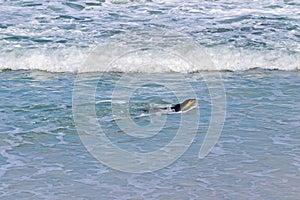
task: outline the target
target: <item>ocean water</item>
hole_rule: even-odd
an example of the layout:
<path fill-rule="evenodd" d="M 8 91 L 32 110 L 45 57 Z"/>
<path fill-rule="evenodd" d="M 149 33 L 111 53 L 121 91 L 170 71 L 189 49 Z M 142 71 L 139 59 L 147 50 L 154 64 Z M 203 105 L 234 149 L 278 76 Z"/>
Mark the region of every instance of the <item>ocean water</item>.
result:
<path fill-rule="evenodd" d="M 300 4 L 297 0 L 230 1 L 135 0 L 45 1 L 2 1 L 0 6 L 0 199 L 196 199 L 299 199 L 300 193 Z M 196 105 L 187 111 L 177 113 L 161 111 L 157 108 L 170 106 L 192 98 L 197 98 Z M 149 109 L 159 110 L 148 114 Z"/>

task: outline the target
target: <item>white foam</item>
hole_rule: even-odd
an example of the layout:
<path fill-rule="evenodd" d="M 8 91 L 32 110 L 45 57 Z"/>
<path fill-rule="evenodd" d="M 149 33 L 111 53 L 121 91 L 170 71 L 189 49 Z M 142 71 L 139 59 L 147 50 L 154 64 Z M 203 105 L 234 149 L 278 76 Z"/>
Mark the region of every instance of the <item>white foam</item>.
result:
<path fill-rule="evenodd" d="M 207 49 L 208 54 L 211 56 L 217 70 L 229 70 L 233 71 L 246 70 L 257 68 L 273 70 L 300 70 L 300 53 L 291 53 L 287 51 L 281 50 L 254 50 L 238 48 L 229 48 L 224 46 L 220 47 L 211 48 Z"/>
<path fill-rule="evenodd" d="M 8 69 L 15 70 L 41 70 L 51 72 L 77 72 L 81 73 L 88 72 L 108 72 L 141 73 L 165 73 L 169 72 L 188 73 L 203 71 L 227 70 L 234 71 L 247 70 L 255 68 L 281 70 L 300 70 L 300 52 L 290 52 L 283 50 L 255 50 L 221 46 L 216 47 L 207 47 L 203 49 L 207 54 L 207 59 L 211 59 L 214 65 L 207 65 L 205 60 L 196 66 L 189 65 L 188 60 L 181 56 L 164 53 L 155 50 L 149 51 L 144 51 L 129 53 L 121 58 L 115 59 L 111 66 L 103 66 L 99 63 L 89 66 L 90 61 L 86 62 L 90 58 L 90 54 L 94 49 L 93 47 L 82 49 L 74 47 L 48 50 L 41 50 L 41 49 L 6 52 L 0 53 L 0 70 Z M 96 52 L 100 55 L 103 52 Z"/>
<path fill-rule="evenodd" d="M 77 72 L 79 69 L 86 54 L 83 54 L 81 49 L 71 47 L 69 48 L 57 49 L 47 50 L 43 49 L 25 50 L 20 50 L 9 52 L 4 52 L 0 53 L 0 69 L 25 70 L 40 70 L 52 72 Z"/>

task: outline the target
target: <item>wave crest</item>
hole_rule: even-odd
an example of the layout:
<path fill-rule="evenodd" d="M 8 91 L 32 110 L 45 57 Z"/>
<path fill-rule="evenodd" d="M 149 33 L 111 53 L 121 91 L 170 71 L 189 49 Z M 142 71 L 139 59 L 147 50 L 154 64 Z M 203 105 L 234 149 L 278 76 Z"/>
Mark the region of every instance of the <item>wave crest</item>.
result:
<path fill-rule="evenodd" d="M 101 66 L 101 63 L 92 66 L 87 60 L 96 47 L 84 48 L 76 48 L 74 47 L 58 49 L 43 49 L 22 50 L 0 53 L 0 70 L 3 71 L 6 69 L 15 70 L 39 70 L 51 72 L 71 72 L 75 73 L 96 72 L 111 72 L 134 73 L 165 73 L 169 72 L 186 73 L 190 73 L 202 71 L 239 71 L 257 68 L 272 70 L 300 70 L 300 53 L 281 50 L 253 50 L 221 46 L 215 47 L 206 47 L 202 49 L 210 58 L 214 65 L 213 66 L 205 64 L 206 60 L 201 61 L 197 60 L 198 66 L 189 65 L 184 59 L 174 55 L 165 53 L 161 51 L 149 50 L 145 49 L 134 53 L 129 53 L 113 62 L 109 68 L 106 66 Z M 96 52 L 105 56 L 105 48 L 102 52 Z M 189 51 L 187 49 L 181 51 Z"/>

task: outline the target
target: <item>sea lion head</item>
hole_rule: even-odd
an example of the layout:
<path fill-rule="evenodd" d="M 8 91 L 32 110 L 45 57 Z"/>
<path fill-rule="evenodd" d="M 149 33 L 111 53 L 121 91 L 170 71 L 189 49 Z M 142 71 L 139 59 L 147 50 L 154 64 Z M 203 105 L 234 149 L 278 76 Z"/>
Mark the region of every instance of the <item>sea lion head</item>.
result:
<path fill-rule="evenodd" d="M 196 101 L 196 99 L 187 99 L 189 100 L 186 100 L 182 103 L 180 105 L 181 111 L 184 111 L 189 109 L 193 106 L 195 105 Z"/>

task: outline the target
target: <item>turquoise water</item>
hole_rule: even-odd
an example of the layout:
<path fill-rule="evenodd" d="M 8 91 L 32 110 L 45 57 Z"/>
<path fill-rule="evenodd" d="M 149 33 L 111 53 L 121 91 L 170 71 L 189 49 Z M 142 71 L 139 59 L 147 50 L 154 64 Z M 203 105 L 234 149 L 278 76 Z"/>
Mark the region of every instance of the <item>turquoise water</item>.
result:
<path fill-rule="evenodd" d="M 124 0 L 98 1 L 40 1 L 0 1 L 0 153 L 0 199 L 236 199 L 298 199 L 300 192 L 300 102 L 300 48 L 299 1 L 245 1 L 241 2 L 213 1 L 128 1 Z M 175 113 L 162 112 L 148 113 L 147 109 L 171 106 L 190 98 L 197 98 L 196 107 L 186 112 Z"/>
<path fill-rule="evenodd" d="M 86 149 L 77 133 L 72 113 L 72 84 L 76 76 L 67 73 L 57 74 L 34 71 L 13 71 L 1 73 L 1 165 L 1 199 L 58 199 L 62 198 L 83 199 L 228 199 L 236 198 L 255 199 L 297 199 L 299 194 L 300 139 L 299 134 L 300 127 L 298 114 L 300 110 L 299 97 L 300 74 L 296 72 L 254 70 L 242 72 L 222 72 L 223 81 L 227 97 L 226 120 L 220 137 L 212 151 L 203 159 L 198 159 L 198 153 L 209 123 L 211 107 L 209 94 L 202 77 L 198 74 L 189 74 L 189 79 L 197 90 L 197 97 L 201 115 L 196 136 L 188 150 L 175 162 L 157 171 L 139 174 L 122 172 L 106 166 L 92 156 Z M 110 104 L 101 101 L 109 96 L 101 96 L 102 93 L 110 93 L 110 85 L 97 90 L 96 110 L 98 118 L 110 140 L 122 148 L 132 151 L 148 152 L 160 148 L 173 138 L 180 115 L 170 115 L 162 133 L 152 138 L 141 139 L 131 137 L 120 131 L 112 118 Z M 141 113 L 140 109 L 145 102 L 152 102 L 159 98 L 170 103 L 175 102 L 174 97 L 165 95 L 165 89 L 154 84 L 142 87 L 157 91 L 151 96 L 140 91 L 139 96 L 133 95 L 131 105 L 133 117 Z M 121 74 L 110 74 L 105 77 L 107 82 L 113 81 Z M 137 123 L 149 123 L 146 118 Z M 184 114 L 195 117 L 195 112 Z M 143 75 L 135 74 L 135 80 Z M 210 76 L 216 76 L 213 72 Z"/>

